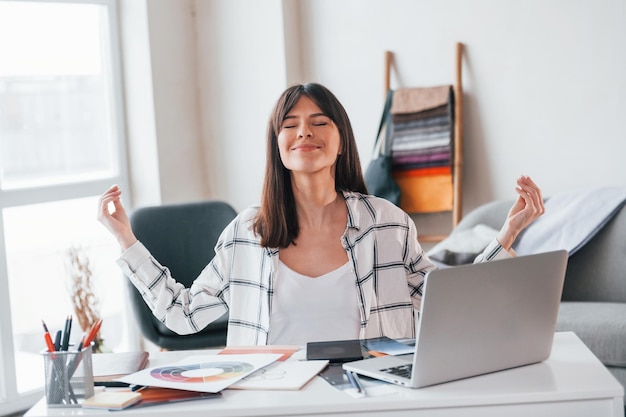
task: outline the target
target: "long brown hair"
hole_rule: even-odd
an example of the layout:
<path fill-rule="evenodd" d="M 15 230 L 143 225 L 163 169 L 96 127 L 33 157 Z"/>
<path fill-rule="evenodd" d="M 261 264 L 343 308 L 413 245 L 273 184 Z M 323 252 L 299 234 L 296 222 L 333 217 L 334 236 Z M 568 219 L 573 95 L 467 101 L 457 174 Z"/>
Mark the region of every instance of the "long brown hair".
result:
<path fill-rule="evenodd" d="M 302 96 L 306 96 L 316 103 L 323 113 L 331 119 L 337 127 L 341 138 L 341 152 L 336 161 L 335 176 L 335 187 L 337 191 L 354 191 L 366 194 L 367 190 L 363 177 L 359 156 L 350 120 L 343 106 L 331 91 L 317 83 L 294 85 L 285 90 L 278 100 L 270 116 L 267 129 L 266 164 L 260 209 L 254 221 L 254 231 L 261 236 L 261 246 L 273 248 L 286 248 L 295 241 L 299 232 L 299 227 L 295 201 L 291 184 L 290 171 L 283 165 L 278 148 L 278 135 L 285 117 Z"/>

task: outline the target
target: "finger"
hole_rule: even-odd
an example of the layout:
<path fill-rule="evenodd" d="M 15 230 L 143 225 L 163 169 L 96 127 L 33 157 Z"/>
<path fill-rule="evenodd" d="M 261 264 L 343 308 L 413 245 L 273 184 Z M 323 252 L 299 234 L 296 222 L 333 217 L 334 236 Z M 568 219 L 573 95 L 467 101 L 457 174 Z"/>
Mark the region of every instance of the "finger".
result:
<path fill-rule="evenodd" d="M 518 186 L 524 190 L 534 201 L 535 205 L 539 205 L 542 200 L 541 189 L 527 176 L 521 176 L 518 180 Z"/>
<path fill-rule="evenodd" d="M 110 202 L 111 198 L 118 198 L 120 197 L 122 193 L 120 189 L 116 186 L 113 186 L 100 196 L 100 201 L 101 205 L 105 200 Z"/>
<path fill-rule="evenodd" d="M 119 196 L 116 198 L 112 200 L 115 211 L 116 212 L 121 213 L 125 213 L 125 209 L 124 208 L 120 197 Z"/>
<path fill-rule="evenodd" d="M 108 209 L 109 205 L 110 204 L 115 201 L 120 199 L 120 195 L 118 194 L 108 194 L 106 195 L 102 195 L 100 198 L 99 202 L 99 206 L 101 210 Z"/>
<path fill-rule="evenodd" d="M 121 192 L 118 185 L 116 184 L 114 184 L 105 191 L 101 196 L 101 198 L 116 192 Z"/>
<path fill-rule="evenodd" d="M 524 205 L 524 209 L 523 207 L 522 210 L 526 209 L 531 206 L 535 204 L 534 203 L 532 199 L 528 193 L 523 187 L 519 186 L 515 188 L 515 190 L 519 197 L 518 197 L 520 202 Z"/>
<path fill-rule="evenodd" d="M 534 217 L 536 217 L 536 213 L 542 213 L 542 201 L 536 190 L 532 189 L 527 186 L 522 185 L 517 187 L 516 186 L 516 191 L 520 197 L 524 202 L 525 206 L 523 210 L 530 213 Z"/>
<path fill-rule="evenodd" d="M 113 192 L 115 193 L 105 194 L 101 196 L 100 201 L 101 206 L 104 206 L 116 200 L 119 200 L 121 195 L 118 191 L 118 193 Z"/>
<path fill-rule="evenodd" d="M 543 203 L 543 199 L 541 190 L 533 180 L 529 176 L 524 176 L 524 180 L 527 185 L 527 189 L 530 195 L 533 199 L 534 204 L 538 211 L 542 214 L 546 211 Z"/>
<path fill-rule="evenodd" d="M 521 179 L 521 184 L 523 184 L 527 190 L 532 190 L 537 196 L 541 197 L 541 190 L 539 186 L 528 176 L 522 176 Z"/>
<path fill-rule="evenodd" d="M 540 216 L 544 212 L 543 201 L 537 197 L 536 193 L 531 190 L 521 188 L 515 189 L 524 201 L 525 205 L 523 211 L 527 213 L 527 215 L 531 221 L 535 219 Z"/>
<path fill-rule="evenodd" d="M 100 200 L 99 212 L 99 216 L 110 216 L 111 214 L 109 210 L 109 204 L 114 203 L 112 204 L 116 207 L 116 211 L 117 209 L 116 201 L 119 201 L 120 197 L 120 196 L 114 193 L 107 195 L 103 195 Z"/>

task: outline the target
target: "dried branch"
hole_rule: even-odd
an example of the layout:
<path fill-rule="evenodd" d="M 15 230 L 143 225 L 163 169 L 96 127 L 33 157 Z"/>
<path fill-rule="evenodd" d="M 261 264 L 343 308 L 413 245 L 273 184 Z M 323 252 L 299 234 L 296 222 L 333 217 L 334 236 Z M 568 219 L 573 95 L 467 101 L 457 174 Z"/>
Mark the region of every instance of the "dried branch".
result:
<path fill-rule="evenodd" d="M 69 281 L 68 289 L 74 308 L 75 316 L 78 320 L 81 329 L 86 332 L 93 324 L 99 320 L 100 316 L 98 300 L 94 292 L 92 285 L 92 272 L 90 266 L 89 259 L 81 248 L 77 247 L 70 247 L 67 251 L 67 256 L 66 269 L 68 273 Z"/>

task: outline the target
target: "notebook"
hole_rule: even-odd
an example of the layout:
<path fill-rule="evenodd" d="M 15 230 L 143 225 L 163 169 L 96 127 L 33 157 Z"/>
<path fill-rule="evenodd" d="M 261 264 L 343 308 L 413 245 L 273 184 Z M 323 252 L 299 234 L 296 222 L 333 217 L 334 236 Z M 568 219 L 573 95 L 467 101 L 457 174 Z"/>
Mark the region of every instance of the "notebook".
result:
<path fill-rule="evenodd" d="M 344 363 L 343 368 L 348 371 L 408 387 L 418 388 L 540 362 L 548 358 L 551 352 L 557 317 L 563 286 L 568 254 L 563 250 L 543 253 L 431 271 L 426 275 L 413 355 L 386 356 Z"/>

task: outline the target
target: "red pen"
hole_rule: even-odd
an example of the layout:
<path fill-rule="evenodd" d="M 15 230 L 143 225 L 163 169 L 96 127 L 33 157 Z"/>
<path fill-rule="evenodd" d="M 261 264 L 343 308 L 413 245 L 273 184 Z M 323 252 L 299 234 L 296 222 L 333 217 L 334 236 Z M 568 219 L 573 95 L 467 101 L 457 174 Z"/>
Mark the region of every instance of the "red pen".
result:
<path fill-rule="evenodd" d="M 99 319 L 91 328 L 89 332 L 84 341 L 83 347 L 84 346 L 85 347 L 90 345 L 92 341 L 96 338 L 98 331 L 99 331 L 102 324 L 102 319 Z"/>
<path fill-rule="evenodd" d="M 53 342 L 50 334 L 48 330 L 47 326 L 43 320 L 42 319 L 42 323 L 44 330 L 44 337 L 48 350 L 48 352 L 52 352 L 56 351 L 55 346 Z"/>

